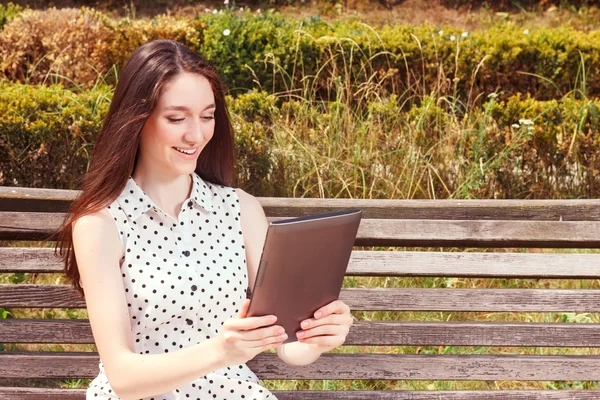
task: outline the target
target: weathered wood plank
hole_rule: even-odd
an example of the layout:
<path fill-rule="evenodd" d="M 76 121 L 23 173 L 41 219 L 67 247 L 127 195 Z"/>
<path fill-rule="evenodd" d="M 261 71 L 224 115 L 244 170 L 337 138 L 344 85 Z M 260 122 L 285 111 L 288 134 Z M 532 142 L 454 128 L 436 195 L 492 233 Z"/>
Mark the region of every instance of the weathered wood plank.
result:
<path fill-rule="evenodd" d="M 343 288 L 339 298 L 348 304 L 355 311 L 433 311 L 474 312 L 478 311 L 501 312 L 557 312 L 561 311 L 584 312 L 600 312 L 600 290 L 508 289 L 438 289 L 420 288 L 416 289 L 376 288 Z M 0 308 L 60 308 L 64 307 L 85 308 L 85 303 L 69 285 L 61 285 L 2 284 L 0 288 Z"/>
<path fill-rule="evenodd" d="M 516 253 L 468 252 L 420 252 L 388 251 L 353 251 L 347 271 L 347 275 L 356 276 L 453 277 L 478 278 L 540 278 L 597 279 L 600 274 L 600 254 L 576 254 L 554 253 L 550 254 Z"/>
<path fill-rule="evenodd" d="M 562 253 L 546 254 L 465 252 L 414 252 L 392 251 L 353 251 L 347 270 L 348 276 L 400 276 L 415 277 L 420 276 L 502 278 L 547 278 L 592 279 L 600 278 L 600 254 L 566 254 Z M 0 272 L 50 272 L 59 273 L 63 271 L 62 259 L 54 255 L 54 248 L 16 248 L 0 248 Z"/>
<path fill-rule="evenodd" d="M 600 221 L 600 200 L 594 199 L 568 200 L 417 200 L 339 199 L 285 198 L 261 197 L 259 199 L 267 215 L 275 217 L 297 216 L 353 209 L 362 209 L 366 218 L 403 219 L 437 219 L 496 220 L 518 220 L 575 221 L 583 220 L 590 221 Z M 0 187 L 0 210 L 9 211 L 44 212 L 63 212 L 81 192 L 74 190 L 45 189 L 14 187 Z"/>
<path fill-rule="evenodd" d="M 69 208 L 74 200 L 79 196 L 80 191 L 73 190 L 51 189 L 13 187 L 0 187 L 0 210 L 9 211 L 42 212 L 66 212 Z"/>
<path fill-rule="evenodd" d="M 34 213 L 12 212 L 0 212 L 0 240 L 44 240 L 51 239 L 53 235 L 59 228 L 65 214 L 61 213 Z"/>
<path fill-rule="evenodd" d="M 385 346 L 490 346 L 513 347 L 600 347 L 600 324 L 529 323 L 489 323 L 467 322 L 407 322 L 385 321 L 357 321 L 351 328 L 345 344 L 350 345 Z"/>
<path fill-rule="evenodd" d="M 594 390 L 584 390 L 538 391 L 534 390 L 512 391 L 421 391 L 389 391 L 385 390 L 379 391 L 302 391 L 272 391 L 279 400 L 328 400 L 332 399 L 355 400 L 472 400 L 492 399 L 513 400 L 597 400 L 600 396 L 600 391 Z M 0 400 L 55 400 L 59 399 L 70 400 L 85 400 L 85 389 L 56 389 L 38 388 L 0 387 Z"/>
<path fill-rule="evenodd" d="M 375 346 L 491 346 L 514 347 L 600 347 L 600 324 L 529 323 L 489 323 L 467 322 L 407 322 L 385 321 L 356 321 L 352 327 L 344 345 Z M 93 344 L 94 340 L 88 320 L 22 319 L 0 319 L 0 343 L 14 343 Z"/>
<path fill-rule="evenodd" d="M 483 220 L 528 220 L 551 221 L 600 221 L 600 200 L 593 199 L 579 200 L 415 200 L 361 199 L 322 199 L 266 198 L 259 198 L 267 216 L 279 217 L 308 215 L 343 210 L 362 209 L 365 218 L 382 219 Z M 588 212 L 588 215 L 578 214 Z"/>
<path fill-rule="evenodd" d="M 69 320 L 59 319 L 0 319 L 0 343 L 41 343 L 64 344 L 95 344 L 94 340 L 88 319 Z"/>
<path fill-rule="evenodd" d="M 356 241 L 356 246 L 409 246 L 446 247 L 450 246 L 469 247 L 537 247 L 600 248 L 600 222 L 580 221 L 574 222 L 524 221 L 467 221 L 421 220 L 362 219 Z M 0 212 L 0 240 L 44 240 L 49 238 L 59 227 L 65 214 L 8 212 Z M 279 220 L 283 218 L 272 218 L 268 220 Z"/>
<path fill-rule="evenodd" d="M 533 356 L 511 355 L 398 355 L 376 354 L 325 354 L 313 364 L 301 367 L 290 366 L 284 363 L 273 354 L 261 354 L 247 364 L 261 379 L 390 379 L 415 380 L 571 380 L 594 381 L 600 380 L 600 356 Z M 98 357 L 96 353 L 21 353 L 5 352 L 0 354 L 0 376 L 7 378 L 91 378 L 98 374 Z"/>

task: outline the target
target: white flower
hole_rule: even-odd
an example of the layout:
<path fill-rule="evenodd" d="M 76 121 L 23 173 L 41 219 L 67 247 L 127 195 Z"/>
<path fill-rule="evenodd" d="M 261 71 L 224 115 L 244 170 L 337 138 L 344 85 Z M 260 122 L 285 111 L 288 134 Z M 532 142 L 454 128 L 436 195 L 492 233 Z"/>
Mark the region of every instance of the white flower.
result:
<path fill-rule="evenodd" d="M 529 131 L 533 131 L 535 129 L 531 126 L 530 126 L 526 129 Z"/>
<path fill-rule="evenodd" d="M 230 29 L 226 29 L 223 31 L 223 35 L 225 36 L 229 36 L 231 32 Z"/>
<path fill-rule="evenodd" d="M 204 10 L 206 13 L 210 13 L 212 11 L 208 8 L 204 8 L 206 9 Z"/>
<path fill-rule="evenodd" d="M 224 5 L 228 5 L 229 4 L 229 0 L 224 0 Z"/>
<path fill-rule="evenodd" d="M 219 10 L 215 9 L 212 11 L 213 12 L 211 13 L 216 15 L 218 12 L 218 11 Z"/>
<path fill-rule="evenodd" d="M 256 13 L 261 13 L 261 9 L 259 7 L 256 11 Z"/>
<path fill-rule="evenodd" d="M 516 129 L 520 128 L 520 125 L 515 123 L 515 124 L 510 125 L 513 126 L 511 127 Z"/>
<path fill-rule="evenodd" d="M 239 11 L 242 12 L 244 11 L 244 8 L 242 7 L 240 7 Z"/>
<path fill-rule="evenodd" d="M 443 35 L 444 31 L 443 30 L 439 30 L 438 33 L 440 36 Z"/>
<path fill-rule="evenodd" d="M 533 121 L 532 121 L 528 119 L 520 119 L 519 122 L 520 124 L 525 125 L 534 125 Z"/>
<path fill-rule="evenodd" d="M 494 92 L 492 93 L 491 93 L 486 97 L 494 99 L 498 97 L 498 94 Z"/>
<path fill-rule="evenodd" d="M 464 32 L 460 35 L 463 37 L 467 37 L 468 36 L 468 32 Z"/>
<path fill-rule="evenodd" d="M 522 32 L 526 35 L 528 35 L 530 33 L 528 29 L 526 29 Z"/>
<path fill-rule="evenodd" d="M 450 35 L 450 40 L 453 41 L 457 38 L 453 35 L 451 37 Z"/>

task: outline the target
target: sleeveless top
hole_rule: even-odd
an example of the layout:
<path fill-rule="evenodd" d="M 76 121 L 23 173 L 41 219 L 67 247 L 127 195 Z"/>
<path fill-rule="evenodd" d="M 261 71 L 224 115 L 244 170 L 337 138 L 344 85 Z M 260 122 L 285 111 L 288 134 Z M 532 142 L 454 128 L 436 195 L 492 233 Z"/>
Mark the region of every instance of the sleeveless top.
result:
<path fill-rule="evenodd" d="M 193 172 L 191 196 L 183 202 L 177 221 L 162 211 L 130 177 L 119 198 L 107 208 L 118 227 L 124 255 L 120 263 L 136 353 L 142 354 L 157 354 L 177 351 L 217 336 L 223 323 L 237 314 L 245 298 L 248 284 L 245 249 L 241 230 L 239 198 L 233 188 L 207 183 Z M 198 378 L 172 391 L 145 398 L 157 400 L 194 399 L 276 399 L 274 395 L 260 385 L 259 380 L 245 363 L 220 369 Z M 111 387 L 100 359 L 99 373 L 86 390 L 86 399 L 119 399 Z"/>

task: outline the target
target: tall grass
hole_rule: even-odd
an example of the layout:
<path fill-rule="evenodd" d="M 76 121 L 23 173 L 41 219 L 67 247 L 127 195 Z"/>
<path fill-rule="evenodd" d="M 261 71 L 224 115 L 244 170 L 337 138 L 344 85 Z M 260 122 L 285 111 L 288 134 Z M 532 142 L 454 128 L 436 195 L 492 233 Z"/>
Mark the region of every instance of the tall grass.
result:
<path fill-rule="evenodd" d="M 267 58 L 274 75 L 273 86 L 279 79 L 286 89 L 275 94 L 281 105 L 281 114 L 273 123 L 272 163 L 285 172 L 283 187 L 287 190 L 281 195 L 299 197 L 400 198 L 457 198 L 490 197 L 488 185 L 493 179 L 493 174 L 509 164 L 512 156 L 526 144 L 531 132 L 529 125 L 509 129 L 496 123 L 491 112 L 498 96 L 495 92 L 484 98 L 462 100 L 456 93 L 448 95 L 448 72 L 440 69 L 437 82 L 431 85 L 413 80 L 412 68 L 420 67 L 407 65 L 406 82 L 400 87 L 385 84 L 396 71 L 390 69 L 385 74 L 372 68 L 373 61 L 378 58 L 388 59 L 389 52 L 365 53 L 351 38 L 310 38 L 326 42 L 329 56 L 314 75 L 303 75 L 302 54 L 296 54 L 298 65 L 290 76 L 274 57 Z M 490 139 L 508 135 L 509 139 L 495 147 L 495 154 L 489 155 Z M 296 35 L 310 35 L 299 28 Z M 473 83 L 478 70 L 471 75 Z M 457 54 L 461 48 L 457 39 Z"/>

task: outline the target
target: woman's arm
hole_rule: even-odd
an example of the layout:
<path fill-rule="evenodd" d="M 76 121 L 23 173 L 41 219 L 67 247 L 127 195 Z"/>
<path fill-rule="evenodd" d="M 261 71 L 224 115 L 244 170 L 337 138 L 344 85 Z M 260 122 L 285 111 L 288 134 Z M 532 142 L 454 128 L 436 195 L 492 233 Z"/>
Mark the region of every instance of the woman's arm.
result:
<path fill-rule="evenodd" d="M 170 391 L 197 378 L 228 365 L 217 337 L 172 353 L 144 355 L 135 353 L 127 304 L 119 263 L 122 256 L 122 249 L 115 223 L 108 211 L 104 210 L 94 214 L 82 217 L 73 224 L 73 244 L 85 294 L 88 314 L 95 342 L 111 386 L 121 399 L 136 399 L 156 395 Z"/>

